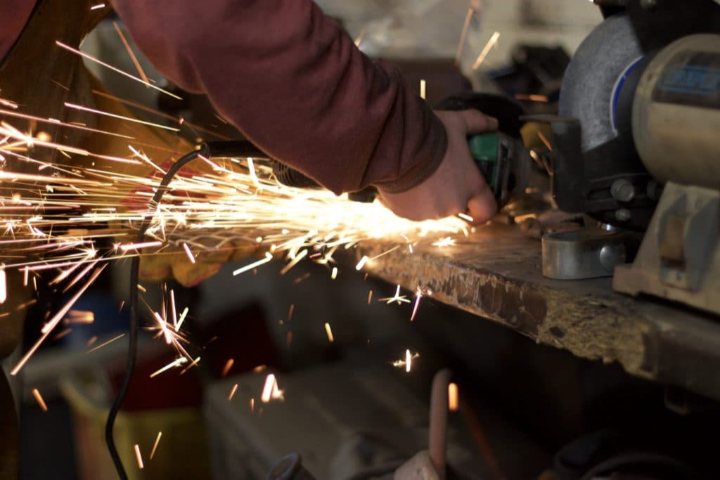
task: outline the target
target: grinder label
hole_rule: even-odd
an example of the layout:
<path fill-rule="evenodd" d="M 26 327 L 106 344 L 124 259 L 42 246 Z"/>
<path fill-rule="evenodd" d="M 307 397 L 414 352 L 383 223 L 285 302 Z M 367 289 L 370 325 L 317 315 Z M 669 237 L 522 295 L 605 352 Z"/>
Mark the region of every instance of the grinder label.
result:
<path fill-rule="evenodd" d="M 657 102 L 676 104 L 708 108 L 720 108 L 720 54 L 713 52 L 684 51 L 677 54 L 663 71 L 659 80 L 656 85 L 652 95 L 653 100 Z"/>

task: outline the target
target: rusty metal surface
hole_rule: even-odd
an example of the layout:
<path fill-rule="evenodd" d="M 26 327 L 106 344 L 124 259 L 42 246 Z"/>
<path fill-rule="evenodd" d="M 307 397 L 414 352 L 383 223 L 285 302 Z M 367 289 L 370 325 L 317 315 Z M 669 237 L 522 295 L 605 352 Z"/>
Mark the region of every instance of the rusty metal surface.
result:
<path fill-rule="evenodd" d="M 403 247 L 367 262 L 365 270 L 378 277 L 413 291 L 419 286 L 430 288 L 434 299 L 512 328 L 539 343 L 567 350 L 579 357 L 608 363 L 617 362 L 631 374 L 684 387 L 696 392 L 720 399 L 720 378 L 713 374 L 720 366 L 720 319 L 693 312 L 674 306 L 660 305 L 649 299 L 636 299 L 613 292 L 610 279 L 574 281 L 559 281 L 542 278 L 540 242 L 523 236 L 517 228 L 498 225 L 483 228 L 466 238 L 458 239 L 456 245 L 442 248 L 427 246 L 415 248 L 413 254 Z M 388 250 L 389 246 L 379 243 L 360 247 L 357 252 L 358 258 L 364 254 L 371 258 Z"/>

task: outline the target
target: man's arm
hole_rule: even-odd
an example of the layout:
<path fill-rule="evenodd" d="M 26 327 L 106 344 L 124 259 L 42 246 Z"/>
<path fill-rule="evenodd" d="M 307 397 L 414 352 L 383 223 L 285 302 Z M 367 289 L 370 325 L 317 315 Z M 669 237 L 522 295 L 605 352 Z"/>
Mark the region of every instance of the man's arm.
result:
<path fill-rule="evenodd" d="M 114 5 L 141 49 L 162 73 L 182 87 L 191 91 L 206 93 L 216 108 L 251 140 L 274 157 L 305 173 L 336 193 L 359 190 L 371 184 L 392 192 L 404 191 L 419 184 L 436 170 L 446 150 L 446 134 L 442 124 L 420 98 L 405 88 L 398 74 L 371 61 L 357 49 L 350 38 L 310 0 L 174 0 L 170 2 L 154 0 L 113 0 Z"/>

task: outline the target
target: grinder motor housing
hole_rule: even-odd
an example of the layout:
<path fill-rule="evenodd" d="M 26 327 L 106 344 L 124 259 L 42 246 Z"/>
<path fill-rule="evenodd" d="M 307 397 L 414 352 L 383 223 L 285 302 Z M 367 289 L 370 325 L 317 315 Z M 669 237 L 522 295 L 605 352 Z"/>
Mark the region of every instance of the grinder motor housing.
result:
<path fill-rule="evenodd" d="M 720 314 L 720 271 L 720 248 L 717 241 L 720 228 L 720 50 L 720 5 L 711 0 L 670 1 L 658 2 L 650 9 L 645 2 L 629 0 L 624 11 L 609 17 L 592 32 L 581 45 L 566 72 L 560 98 L 560 116 L 551 120 L 556 152 L 553 181 L 553 194 L 560 208 L 567 211 L 586 213 L 605 223 L 628 230 L 645 231 L 643 241 L 633 264 L 616 267 L 613 284 L 615 289 L 632 294 L 647 293 Z"/>

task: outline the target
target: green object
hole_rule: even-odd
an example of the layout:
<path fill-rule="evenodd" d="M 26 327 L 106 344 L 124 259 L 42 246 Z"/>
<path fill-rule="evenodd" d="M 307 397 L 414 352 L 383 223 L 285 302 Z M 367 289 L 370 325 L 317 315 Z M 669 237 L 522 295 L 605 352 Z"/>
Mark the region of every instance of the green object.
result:
<path fill-rule="evenodd" d="M 468 140 L 469 147 L 472 155 L 476 161 L 483 162 L 491 162 L 496 163 L 498 159 L 499 142 L 499 138 L 497 134 L 493 132 L 493 133 L 478 134 L 471 137 Z"/>
<path fill-rule="evenodd" d="M 495 194 L 497 195 L 499 190 L 498 179 L 498 174 L 500 158 L 499 152 L 501 151 L 500 138 L 498 134 L 494 132 L 474 135 L 468 138 L 468 144 L 471 154 L 484 177 Z"/>

